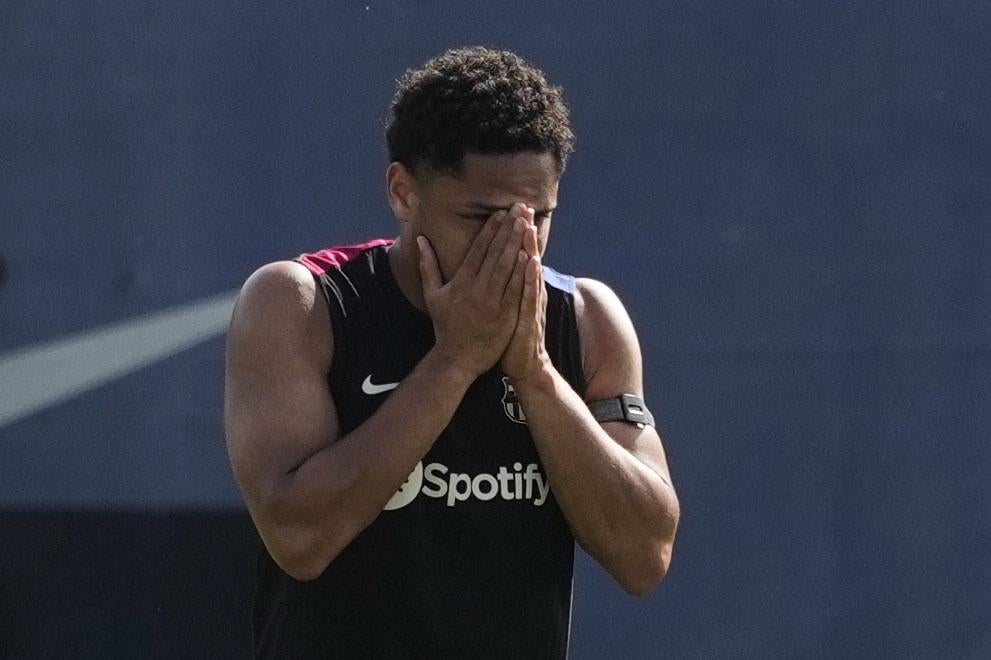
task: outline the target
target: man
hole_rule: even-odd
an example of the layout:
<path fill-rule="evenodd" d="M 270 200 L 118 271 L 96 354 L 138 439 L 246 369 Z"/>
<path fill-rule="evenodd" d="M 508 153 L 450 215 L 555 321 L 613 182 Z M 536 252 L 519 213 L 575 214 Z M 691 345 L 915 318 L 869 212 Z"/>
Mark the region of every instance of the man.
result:
<path fill-rule="evenodd" d="M 564 276 L 541 264 L 562 173 L 574 142 L 559 90 L 515 54 L 474 48 L 446 52 L 400 80 L 387 133 L 390 161 L 386 176 L 389 202 L 400 224 L 399 238 L 325 250 L 262 266 L 244 284 L 231 322 L 227 358 L 226 419 L 230 460 L 261 539 L 254 621 L 255 651 L 258 657 L 565 657 L 569 641 L 574 539 L 631 594 L 645 595 L 667 572 L 680 511 L 661 444 L 643 405 L 641 354 L 630 319 L 616 296 L 600 282 Z"/>

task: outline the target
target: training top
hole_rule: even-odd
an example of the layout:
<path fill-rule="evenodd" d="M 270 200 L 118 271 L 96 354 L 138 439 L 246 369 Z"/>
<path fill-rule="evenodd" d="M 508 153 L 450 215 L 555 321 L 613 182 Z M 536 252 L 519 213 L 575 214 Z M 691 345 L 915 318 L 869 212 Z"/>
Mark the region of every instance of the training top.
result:
<path fill-rule="evenodd" d="M 253 620 L 253 649 L 258 658 L 566 658 L 571 618 L 574 538 L 551 491 L 515 392 L 498 365 L 472 383 L 451 421 L 381 513 L 311 582 L 296 581 L 279 568 L 260 543 Z M 361 245 L 331 248 L 295 258 L 312 272 L 329 307 L 335 351 L 327 378 L 344 436 L 366 421 L 435 344 L 430 316 L 414 307 L 401 291 L 389 266 L 388 250 L 393 240 L 379 239 Z M 575 279 L 543 266 L 547 294 L 546 347 L 554 366 L 580 395 L 585 391 L 574 303 Z M 425 402 L 437 394 L 427 389 L 420 394 Z"/>

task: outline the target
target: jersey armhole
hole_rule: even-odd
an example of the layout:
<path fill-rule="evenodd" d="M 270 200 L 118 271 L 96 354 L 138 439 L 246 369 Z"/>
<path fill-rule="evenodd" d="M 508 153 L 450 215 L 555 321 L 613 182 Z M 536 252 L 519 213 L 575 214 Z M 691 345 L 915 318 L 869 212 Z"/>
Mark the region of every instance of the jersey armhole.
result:
<path fill-rule="evenodd" d="M 346 359 L 347 352 L 343 329 L 344 325 L 337 302 L 331 292 L 332 288 L 336 286 L 327 271 L 319 271 L 315 269 L 301 257 L 291 259 L 307 268 L 313 278 L 319 294 L 323 299 L 327 309 L 333 343 L 330 362 L 325 378 L 332 391 L 336 390 L 333 386 L 335 373 L 340 373 Z"/>
<path fill-rule="evenodd" d="M 542 272 L 545 283 L 551 287 L 560 291 L 564 294 L 564 311 L 570 316 L 568 320 L 574 329 L 574 345 L 568 345 L 567 352 L 571 357 L 571 369 L 576 379 L 577 393 L 584 399 L 588 384 L 584 366 L 581 337 L 577 305 L 578 298 L 580 294 L 577 290 L 577 282 L 574 276 L 561 273 L 548 266 L 542 265 Z"/>

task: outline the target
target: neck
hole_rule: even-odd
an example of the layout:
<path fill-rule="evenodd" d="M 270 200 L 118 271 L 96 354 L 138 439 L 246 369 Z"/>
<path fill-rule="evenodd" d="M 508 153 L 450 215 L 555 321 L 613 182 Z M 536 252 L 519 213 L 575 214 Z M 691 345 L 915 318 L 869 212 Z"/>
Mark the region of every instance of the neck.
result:
<path fill-rule="evenodd" d="M 419 269 L 419 254 L 414 243 L 412 247 L 406 244 L 400 235 L 388 251 L 389 266 L 402 294 L 407 298 L 414 307 L 426 313 L 426 307 L 422 291 L 422 282 Z"/>

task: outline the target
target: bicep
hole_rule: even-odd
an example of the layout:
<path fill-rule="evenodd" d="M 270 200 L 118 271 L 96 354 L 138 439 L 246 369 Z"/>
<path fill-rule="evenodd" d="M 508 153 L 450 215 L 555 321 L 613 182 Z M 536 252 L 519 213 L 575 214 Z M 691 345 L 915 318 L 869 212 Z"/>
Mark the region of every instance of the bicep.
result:
<path fill-rule="evenodd" d="M 585 401 L 589 402 L 611 399 L 625 393 L 643 397 L 643 372 L 642 353 L 633 323 L 618 297 L 605 284 L 581 277 L 578 281 L 581 295 L 579 326 L 586 380 Z M 656 429 L 650 426 L 642 427 L 628 422 L 614 421 L 601 423 L 602 428 L 618 443 L 639 459 L 670 484 L 670 477 L 663 445 Z M 654 412 L 649 401 L 644 402 Z"/>
<path fill-rule="evenodd" d="M 250 507 L 257 506 L 276 496 L 282 481 L 307 458 L 330 444 L 338 434 L 338 420 L 326 377 L 331 352 L 329 334 L 325 303 L 316 291 L 308 273 L 294 270 L 295 266 L 280 262 L 259 269 L 245 284 L 238 298 L 228 334 L 225 388 L 225 421 L 228 449 L 233 469 Z"/>

